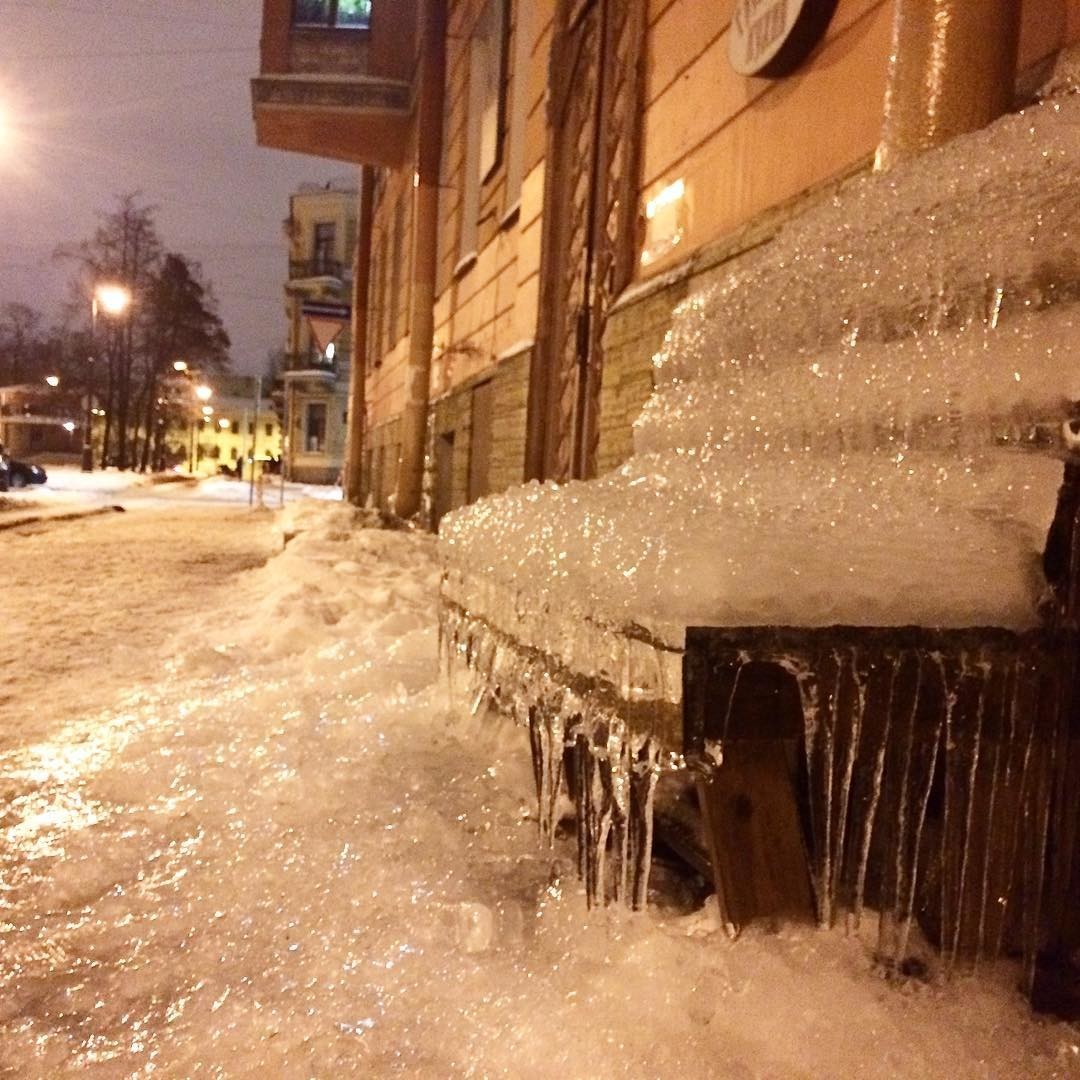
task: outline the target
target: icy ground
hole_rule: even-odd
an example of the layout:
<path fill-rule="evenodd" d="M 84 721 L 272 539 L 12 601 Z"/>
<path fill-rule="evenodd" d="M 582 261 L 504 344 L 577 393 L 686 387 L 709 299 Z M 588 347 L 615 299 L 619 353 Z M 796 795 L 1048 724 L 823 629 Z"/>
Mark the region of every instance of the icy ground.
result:
<path fill-rule="evenodd" d="M 1011 988 L 1012 968 L 949 986 L 886 983 L 859 939 L 802 928 L 728 942 L 705 911 L 687 913 L 669 885 L 646 915 L 609 910 L 586 916 L 567 838 L 552 852 L 538 849 L 525 738 L 499 722 L 454 711 L 437 670 L 435 612 L 438 574 L 430 537 L 351 528 L 347 507 L 298 503 L 281 518 L 230 508 L 137 510 L 0 539 L 5 566 L 34 566 L 37 573 L 0 593 L 0 652 L 8 658 L 18 638 L 28 662 L 17 679 L 8 674 L 0 758 L 0 1076 L 164 1076 L 863 1077 L 1042 1077 L 1080 1075 L 1080 1039 L 1074 1029 L 1031 1019 Z M 38 662 L 59 640 L 64 653 L 43 670 Z"/>

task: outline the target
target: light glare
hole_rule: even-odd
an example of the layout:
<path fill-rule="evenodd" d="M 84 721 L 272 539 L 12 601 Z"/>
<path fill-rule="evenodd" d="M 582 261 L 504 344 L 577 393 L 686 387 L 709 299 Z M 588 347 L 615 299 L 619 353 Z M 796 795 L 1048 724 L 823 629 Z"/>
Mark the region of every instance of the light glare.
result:
<path fill-rule="evenodd" d="M 95 287 L 95 299 L 100 308 L 107 314 L 114 316 L 122 315 L 130 304 L 132 299 L 130 290 L 120 284 L 102 284 Z"/>

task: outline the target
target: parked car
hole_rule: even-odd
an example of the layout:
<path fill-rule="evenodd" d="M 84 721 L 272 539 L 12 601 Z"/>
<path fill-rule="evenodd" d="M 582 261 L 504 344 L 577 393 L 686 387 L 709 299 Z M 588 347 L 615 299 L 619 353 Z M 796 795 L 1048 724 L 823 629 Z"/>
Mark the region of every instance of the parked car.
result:
<path fill-rule="evenodd" d="M 0 447 L 0 491 L 22 488 L 34 484 L 44 484 L 47 479 L 46 471 L 40 466 L 15 460 L 11 458 L 9 454 Z"/>

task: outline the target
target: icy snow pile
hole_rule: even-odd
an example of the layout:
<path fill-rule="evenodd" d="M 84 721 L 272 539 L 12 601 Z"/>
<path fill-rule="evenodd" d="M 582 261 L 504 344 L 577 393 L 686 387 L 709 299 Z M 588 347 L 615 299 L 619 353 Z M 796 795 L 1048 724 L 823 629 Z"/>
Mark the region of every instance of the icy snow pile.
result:
<path fill-rule="evenodd" d="M 566 839 L 538 852 L 522 734 L 489 718 L 452 715 L 437 667 L 435 611 L 437 569 L 430 537 L 360 530 L 345 507 L 298 505 L 290 514 L 282 553 L 207 604 L 181 636 L 182 662 L 162 672 L 157 686 L 132 696 L 118 688 L 114 703 L 0 757 L 0 1074 L 17 1076 L 544 1077 L 868 1077 L 1047 1078 L 1075 1073 L 1080 1047 L 1071 1028 L 1031 1021 L 1008 973 L 973 985 L 889 984 L 870 971 L 863 940 L 803 928 L 769 936 L 748 932 L 735 948 L 704 912 L 692 913 L 670 885 L 645 915 L 611 908 L 585 915 Z M 155 608 L 154 618 L 170 625 L 176 616 Z M 47 553 L 45 536 L 25 541 Z"/>
<path fill-rule="evenodd" d="M 1080 326 L 1077 279 L 1080 202 L 1074 194 L 1080 160 L 1080 98 L 1063 94 L 891 172 L 859 180 L 782 231 L 772 243 L 737 260 L 709 287 L 682 304 L 656 362 L 656 389 L 636 426 L 634 458 L 597 482 L 526 486 L 459 512 L 441 526 L 451 599 L 517 638 L 557 656 L 577 671 L 596 669 L 596 658 L 562 651 L 583 617 L 613 629 L 639 625 L 677 649 L 687 624 L 1032 625 L 1036 620 L 1040 551 L 1060 476 L 1060 463 L 1026 448 L 1040 420 L 1061 416 L 1064 399 L 1080 396 L 1073 363 Z"/>

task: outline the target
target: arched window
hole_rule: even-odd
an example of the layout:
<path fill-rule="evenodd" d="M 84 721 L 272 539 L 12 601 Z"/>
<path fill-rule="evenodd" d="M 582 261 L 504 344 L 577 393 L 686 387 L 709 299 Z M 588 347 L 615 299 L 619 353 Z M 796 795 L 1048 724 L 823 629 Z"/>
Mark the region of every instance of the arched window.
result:
<path fill-rule="evenodd" d="M 370 26 L 371 6 L 372 0 L 294 0 L 293 23 L 298 26 L 327 27 L 335 27 L 349 29 L 366 29 Z"/>

